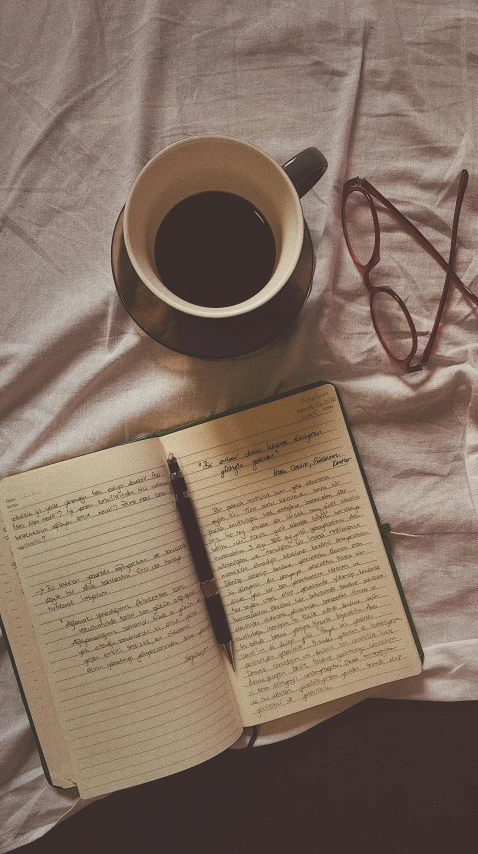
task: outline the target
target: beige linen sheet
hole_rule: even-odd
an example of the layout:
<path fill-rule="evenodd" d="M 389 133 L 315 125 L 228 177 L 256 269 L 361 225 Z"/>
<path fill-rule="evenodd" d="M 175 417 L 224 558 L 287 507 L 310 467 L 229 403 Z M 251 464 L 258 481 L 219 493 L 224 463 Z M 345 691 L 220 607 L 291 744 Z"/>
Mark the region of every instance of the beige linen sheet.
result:
<path fill-rule="evenodd" d="M 460 223 L 456 270 L 464 282 L 478 292 L 478 178 L 475 150 L 478 128 L 478 22 L 474 0 L 381 0 L 255 3 L 250 0 L 145 0 L 141 3 L 4 0 L 0 32 L 2 156 L 0 160 L 2 304 L 0 316 L 0 477 L 117 444 L 324 378 L 335 382 L 340 390 L 380 516 L 391 525 L 390 545 L 426 655 L 423 676 L 374 692 L 374 696 L 444 700 L 478 699 L 477 559 L 478 533 L 478 311 L 454 288 L 439 340 L 426 371 L 406 376 L 387 358 L 373 331 L 365 288 L 346 251 L 339 217 L 342 181 L 358 174 L 365 177 L 410 217 L 447 258 L 459 170 L 467 167 L 471 176 Z M 136 328 L 118 300 L 110 273 L 109 248 L 114 224 L 135 176 L 150 157 L 171 142 L 196 134 L 225 134 L 252 142 L 283 163 L 305 146 L 317 145 L 330 161 L 326 176 L 302 201 L 317 260 L 311 295 L 293 328 L 261 353 L 217 363 L 196 360 L 166 350 Z M 4 644 L 0 640 L 0 853 L 35 839 L 81 803 L 71 794 L 54 790 L 46 784 Z M 378 274 L 400 293 L 416 321 L 422 348 L 432 324 L 445 277 L 441 269 L 383 213 L 382 259 Z M 350 700 L 262 727 L 257 744 L 289 736 L 342 709 Z"/>

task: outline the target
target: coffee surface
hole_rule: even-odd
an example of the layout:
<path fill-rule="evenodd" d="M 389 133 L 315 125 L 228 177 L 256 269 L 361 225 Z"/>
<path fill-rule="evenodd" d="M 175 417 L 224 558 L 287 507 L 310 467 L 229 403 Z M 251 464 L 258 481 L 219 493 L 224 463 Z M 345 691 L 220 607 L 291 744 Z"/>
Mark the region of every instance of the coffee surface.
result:
<path fill-rule="evenodd" d="M 207 191 L 188 197 L 177 204 L 167 213 L 158 230 L 155 241 L 155 261 L 159 277 L 168 289 L 181 298 L 196 305 L 215 307 L 234 305 L 250 298 L 264 287 L 272 276 L 276 258 L 276 249 L 272 230 L 263 216 L 249 201 L 235 194 L 219 191 Z"/>

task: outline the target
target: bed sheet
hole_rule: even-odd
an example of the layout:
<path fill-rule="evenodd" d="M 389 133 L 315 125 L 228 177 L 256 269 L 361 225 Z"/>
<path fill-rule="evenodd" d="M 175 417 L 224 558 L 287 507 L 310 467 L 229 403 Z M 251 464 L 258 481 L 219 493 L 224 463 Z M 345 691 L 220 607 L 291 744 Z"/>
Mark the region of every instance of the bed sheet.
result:
<path fill-rule="evenodd" d="M 391 524 L 391 548 L 425 653 L 424 675 L 374 692 L 378 696 L 452 701 L 478 699 L 477 563 L 478 529 L 478 311 L 454 288 L 430 365 L 420 374 L 405 374 L 385 355 L 372 328 L 366 291 L 346 251 L 339 217 L 343 181 L 358 174 L 367 178 L 411 219 L 447 258 L 459 171 L 466 166 L 471 179 L 461 214 L 456 268 L 459 276 L 478 293 L 478 172 L 474 164 L 478 128 L 478 12 L 474 0 L 391 0 L 256 2 L 249 0 L 142 0 L 138 3 L 59 0 L 4 0 L 0 14 L 2 125 L 0 258 L 2 267 L 0 477 L 117 444 L 323 378 L 339 387 L 381 519 Z M 172 353 L 138 330 L 117 298 L 109 266 L 110 241 L 116 219 L 136 175 L 149 158 L 171 142 L 197 134 L 224 134 L 255 143 L 282 164 L 305 146 L 319 146 L 330 163 L 324 179 L 302 200 L 317 259 L 312 291 L 295 325 L 263 351 L 233 360 L 203 361 Z M 82 803 L 73 795 L 51 789 L 44 779 L 5 647 L 0 645 L 0 852 L 5 852 L 39 836 Z M 433 321 L 444 279 L 441 269 L 388 217 L 380 214 L 383 236 L 380 274 L 400 292 L 416 322 L 422 348 Z M 353 702 L 346 701 L 262 728 L 258 745 L 298 732 Z"/>

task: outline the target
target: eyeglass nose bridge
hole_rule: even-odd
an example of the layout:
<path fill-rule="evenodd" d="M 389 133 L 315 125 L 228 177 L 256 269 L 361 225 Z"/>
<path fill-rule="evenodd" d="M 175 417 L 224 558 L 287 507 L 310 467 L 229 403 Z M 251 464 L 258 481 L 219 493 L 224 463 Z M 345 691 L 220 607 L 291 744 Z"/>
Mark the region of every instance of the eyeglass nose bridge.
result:
<path fill-rule="evenodd" d="M 364 278 L 364 283 L 369 287 L 370 283 L 365 281 L 365 278 L 372 269 L 377 266 L 380 260 L 380 228 L 377 213 L 373 199 L 367 190 L 362 184 L 360 177 L 347 182 L 343 189 L 342 202 L 342 225 L 347 247 L 353 261 L 356 267 Z M 346 205 L 348 197 L 355 192 L 359 192 L 365 197 L 369 206 L 372 217 L 374 229 L 374 246 L 369 261 L 365 265 L 360 262 L 355 254 L 348 234 L 346 218 Z"/>

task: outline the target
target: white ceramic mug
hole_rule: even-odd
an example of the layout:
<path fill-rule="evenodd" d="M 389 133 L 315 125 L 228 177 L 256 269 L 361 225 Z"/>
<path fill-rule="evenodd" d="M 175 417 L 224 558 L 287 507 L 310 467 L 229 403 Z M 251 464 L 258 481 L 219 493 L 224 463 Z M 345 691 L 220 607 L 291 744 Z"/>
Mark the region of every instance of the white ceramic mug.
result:
<path fill-rule="evenodd" d="M 273 299 L 289 281 L 299 260 L 304 238 L 304 220 L 299 198 L 318 181 L 327 168 L 327 161 L 316 148 L 306 149 L 282 167 L 270 156 L 252 144 L 223 136 L 197 136 L 174 143 L 153 157 L 140 172 L 129 194 L 124 211 L 123 230 L 127 253 L 138 276 L 154 295 L 177 311 L 200 318 L 215 320 L 238 317 L 253 312 Z M 233 305 L 214 307 L 201 305 L 200 294 L 196 303 L 186 301 L 169 290 L 158 274 L 154 256 L 155 239 L 161 222 L 172 208 L 187 197 L 207 191 L 221 191 L 235 194 L 247 200 L 262 213 L 272 230 L 276 249 L 276 261 L 271 277 L 264 287 L 247 300 Z"/>

